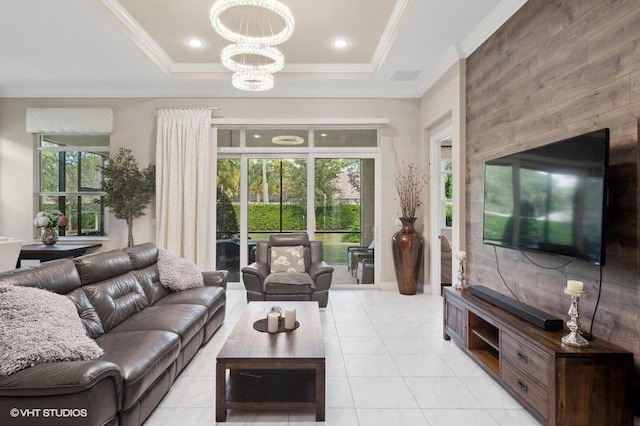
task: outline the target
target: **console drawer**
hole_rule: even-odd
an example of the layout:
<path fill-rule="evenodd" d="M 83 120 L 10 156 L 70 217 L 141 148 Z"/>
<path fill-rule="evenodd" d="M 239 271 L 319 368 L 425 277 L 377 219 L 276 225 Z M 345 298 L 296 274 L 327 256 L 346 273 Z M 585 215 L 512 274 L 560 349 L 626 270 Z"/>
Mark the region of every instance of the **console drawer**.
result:
<path fill-rule="evenodd" d="M 514 393 L 518 395 L 538 412 L 542 417 L 547 418 L 548 414 L 548 393 L 546 389 L 542 387 L 527 375 L 507 361 L 503 361 L 501 365 L 501 377 L 503 381 Z"/>
<path fill-rule="evenodd" d="M 548 371 L 549 367 L 548 358 L 545 354 L 538 352 L 517 340 L 507 333 L 501 332 L 501 340 L 500 351 L 503 359 L 507 360 L 517 368 L 536 378 L 544 387 L 548 387 Z"/>

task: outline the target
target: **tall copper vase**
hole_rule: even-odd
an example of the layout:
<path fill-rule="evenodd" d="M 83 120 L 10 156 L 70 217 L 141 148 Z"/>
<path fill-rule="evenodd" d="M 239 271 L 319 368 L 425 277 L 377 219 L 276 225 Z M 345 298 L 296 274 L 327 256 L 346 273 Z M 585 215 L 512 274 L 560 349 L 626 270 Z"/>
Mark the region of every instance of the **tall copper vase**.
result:
<path fill-rule="evenodd" d="M 414 229 L 414 223 L 417 218 L 400 218 L 402 224 L 402 228 L 392 236 L 392 245 L 394 265 L 400 293 L 406 295 L 412 295 L 416 294 L 418 280 L 424 245 L 424 240 L 421 234 Z"/>

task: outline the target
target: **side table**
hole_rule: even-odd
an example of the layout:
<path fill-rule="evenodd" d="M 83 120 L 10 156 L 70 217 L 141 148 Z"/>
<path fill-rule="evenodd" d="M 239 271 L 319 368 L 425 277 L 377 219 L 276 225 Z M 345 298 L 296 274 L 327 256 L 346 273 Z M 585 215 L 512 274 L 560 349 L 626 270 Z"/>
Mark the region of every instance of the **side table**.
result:
<path fill-rule="evenodd" d="M 38 260 L 41 262 L 64 258 L 72 258 L 82 256 L 90 249 L 101 247 L 103 244 L 71 244 L 57 243 L 57 244 L 49 246 L 42 244 L 33 244 L 23 245 L 17 262 L 16 268 L 21 268 L 21 261 L 25 259 Z"/>

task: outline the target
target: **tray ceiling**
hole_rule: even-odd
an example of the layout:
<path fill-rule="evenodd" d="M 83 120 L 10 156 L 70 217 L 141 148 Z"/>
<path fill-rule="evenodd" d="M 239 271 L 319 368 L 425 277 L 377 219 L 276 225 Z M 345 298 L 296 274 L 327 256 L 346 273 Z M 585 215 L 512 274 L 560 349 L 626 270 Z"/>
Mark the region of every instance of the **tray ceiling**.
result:
<path fill-rule="evenodd" d="M 293 36 L 279 47 L 285 56 L 285 69 L 275 75 L 277 87 L 265 93 L 244 93 L 233 88 L 230 81 L 231 73 L 220 64 L 219 52 L 228 43 L 214 32 L 208 19 L 213 0 L 64 0 L 23 0 L 0 2 L 0 97 L 209 97 L 213 96 L 238 97 L 381 97 L 418 98 L 458 60 L 466 57 L 527 1 L 520 0 L 282 0 L 292 11 L 297 23 Z M 332 47 L 332 40 L 342 36 L 350 42 L 347 48 L 339 50 Z M 204 47 L 192 50 L 185 42 L 192 37 L 204 40 Z M 223 17 L 228 20 L 241 19 L 228 10 Z"/>

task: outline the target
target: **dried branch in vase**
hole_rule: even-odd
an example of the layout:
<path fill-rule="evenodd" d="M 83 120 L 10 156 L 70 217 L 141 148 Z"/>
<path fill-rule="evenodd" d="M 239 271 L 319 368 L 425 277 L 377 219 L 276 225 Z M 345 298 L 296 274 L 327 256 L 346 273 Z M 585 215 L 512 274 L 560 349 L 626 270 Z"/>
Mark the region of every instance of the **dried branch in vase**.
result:
<path fill-rule="evenodd" d="M 415 217 L 416 210 L 421 207 L 421 199 L 422 191 L 427 183 L 423 170 L 418 167 L 413 163 L 405 164 L 403 162 L 403 166 L 395 173 L 394 182 L 398 195 L 398 200 L 400 203 L 402 217 L 409 218 Z"/>

